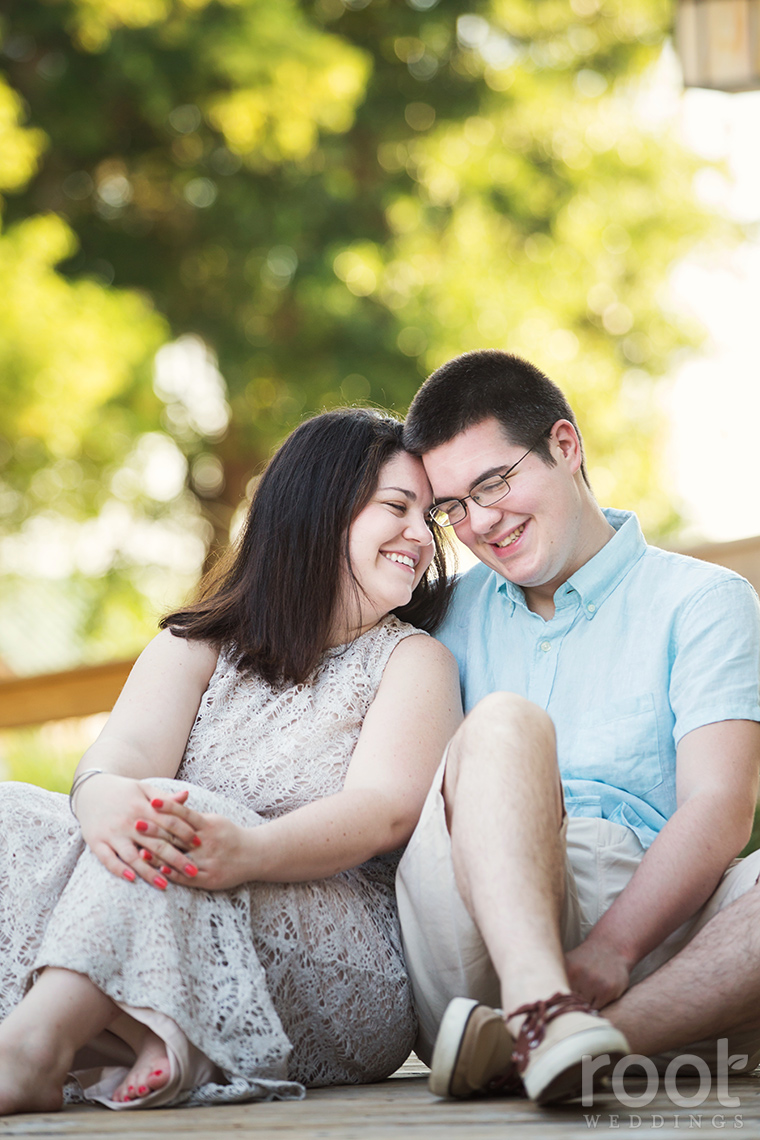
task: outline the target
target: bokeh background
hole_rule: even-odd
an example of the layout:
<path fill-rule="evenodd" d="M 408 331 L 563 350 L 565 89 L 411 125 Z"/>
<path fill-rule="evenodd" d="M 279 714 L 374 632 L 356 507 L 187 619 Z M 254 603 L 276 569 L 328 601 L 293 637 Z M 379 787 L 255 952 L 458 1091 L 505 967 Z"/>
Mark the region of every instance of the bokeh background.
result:
<path fill-rule="evenodd" d="M 744 177 L 758 177 L 756 197 L 734 193 L 746 148 L 734 113 L 749 106 L 749 154 L 758 156 L 758 96 L 685 91 L 673 40 L 675 5 L 671 0 L 59 0 L 7 0 L 0 14 L 0 676 L 13 679 L 130 658 L 148 641 L 162 612 L 180 602 L 232 533 L 257 474 L 274 446 L 303 417 L 336 404 L 372 402 L 403 413 L 421 380 L 448 357 L 474 347 L 500 347 L 528 356 L 566 389 L 584 427 L 592 483 L 602 503 L 636 508 L 650 540 L 667 544 L 739 536 L 746 510 L 730 532 L 711 534 L 688 487 L 701 477 L 736 508 L 739 487 L 721 488 L 719 469 L 739 450 L 732 428 L 750 429 L 752 403 L 723 412 L 732 367 L 715 355 L 748 301 L 740 274 L 757 283 L 760 175 L 744 161 Z M 0 732 L 0 775 L 66 789 L 76 758 L 102 722 L 92 717 Z M 709 323 L 729 304 L 728 332 Z M 750 388 L 756 399 L 757 363 L 751 356 Z M 757 295 L 741 327 L 752 331 Z M 716 459 L 711 431 L 726 445 Z"/>

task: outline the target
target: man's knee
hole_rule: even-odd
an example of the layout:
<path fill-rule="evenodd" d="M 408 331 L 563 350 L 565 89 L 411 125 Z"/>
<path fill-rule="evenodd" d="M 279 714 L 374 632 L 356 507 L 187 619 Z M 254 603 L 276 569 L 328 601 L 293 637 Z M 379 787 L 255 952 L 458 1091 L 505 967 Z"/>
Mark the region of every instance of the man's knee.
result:
<path fill-rule="evenodd" d="M 468 715 L 460 729 L 463 735 L 486 733 L 489 739 L 504 738 L 522 741 L 536 739 L 555 743 L 555 735 L 553 722 L 547 713 L 536 704 L 517 694 L 508 692 L 494 692 L 481 700 Z"/>
<path fill-rule="evenodd" d="M 506 692 L 495 692 L 482 699 L 468 714 L 452 740 L 447 765 L 448 781 L 455 780 L 462 767 L 470 763 L 482 768 L 486 754 L 495 757 L 499 763 L 507 764 L 528 752 L 533 753 L 537 747 L 553 758 L 555 754 L 556 740 L 553 722 L 546 712 L 537 705 L 517 694 Z"/>

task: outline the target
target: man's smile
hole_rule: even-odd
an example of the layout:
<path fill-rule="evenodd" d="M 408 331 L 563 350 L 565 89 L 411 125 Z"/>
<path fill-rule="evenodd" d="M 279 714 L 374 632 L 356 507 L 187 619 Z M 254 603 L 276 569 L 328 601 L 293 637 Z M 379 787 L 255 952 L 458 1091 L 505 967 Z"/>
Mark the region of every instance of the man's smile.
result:
<path fill-rule="evenodd" d="M 498 549 L 503 549 L 515 543 L 522 535 L 527 524 L 527 519 L 526 522 L 522 523 L 501 540 L 490 544 L 491 545 Z"/>

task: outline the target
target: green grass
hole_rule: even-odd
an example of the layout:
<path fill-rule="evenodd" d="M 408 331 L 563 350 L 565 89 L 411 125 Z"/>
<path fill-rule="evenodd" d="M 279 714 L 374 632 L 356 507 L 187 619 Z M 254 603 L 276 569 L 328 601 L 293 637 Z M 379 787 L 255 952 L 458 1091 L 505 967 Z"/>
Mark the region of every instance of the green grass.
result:
<path fill-rule="evenodd" d="M 101 715 L 52 723 L 34 728 L 7 730 L 0 733 L 0 780 L 14 780 L 34 784 L 53 791 L 68 792 L 71 785 L 73 773 L 83 753 L 98 734 L 105 718 Z"/>

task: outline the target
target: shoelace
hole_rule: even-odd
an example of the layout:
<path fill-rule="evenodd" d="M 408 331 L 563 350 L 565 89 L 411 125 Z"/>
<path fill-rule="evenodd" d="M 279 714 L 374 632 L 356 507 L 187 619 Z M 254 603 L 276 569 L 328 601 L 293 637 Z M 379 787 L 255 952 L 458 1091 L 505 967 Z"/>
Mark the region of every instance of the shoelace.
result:
<path fill-rule="evenodd" d="M 585 999 L 574 993 L 557 993 L 546 1000 L 523 1005 L 508 1015 L 508 1020 L 522 1014 L 526 1015 L 516 1042 L 512 1057 L 520 1074 L 524 1072 L 527 1066 L 531 1050 L 536 1048 L 544 1039 L 546 1027 L 551 1021 L 568 1012 L 582 1012 L 599 1017 L 598 1011 L 589 1006 Z"/>

